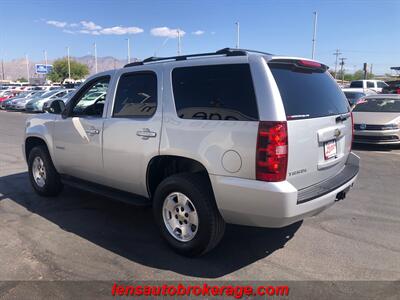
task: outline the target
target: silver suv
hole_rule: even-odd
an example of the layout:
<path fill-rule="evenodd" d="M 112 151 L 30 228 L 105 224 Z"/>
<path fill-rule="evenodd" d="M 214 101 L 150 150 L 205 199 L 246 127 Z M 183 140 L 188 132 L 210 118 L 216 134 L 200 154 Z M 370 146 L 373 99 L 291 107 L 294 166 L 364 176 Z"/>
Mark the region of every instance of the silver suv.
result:
<path fill-rule="evenodd" d="M 141 62 L 128 64 L 124 68 L 96 74 L 87 80 L 75 93 L 65 107 L 63 100 L 55 101 L 46 109 L 48 113 L 27 120 L 25 143 L 23 147 L 29 167 L 30 180 L 34 189 L 42 196 L 54 196 L 59 194 L 64 183 L 135 204 L 151 204 L 162 235 L 175 250 L 187 256 L 201 255 L 215 247 L 222 238 L 226 222 L 245 225 L 268 227 L 282 227 L 318 213 L 344 197 L 356 179 L 359 169 L 359 158 L 351 152 L 352 138 L 352 117 L 347 100 L 323 64 L 305 59 L 279 56 L 249 50 L 223 49 L 213 53 L 163 58 L 148 58 Z M 91 94 L 104 91 L 107 95 L 93 102 Z"/>

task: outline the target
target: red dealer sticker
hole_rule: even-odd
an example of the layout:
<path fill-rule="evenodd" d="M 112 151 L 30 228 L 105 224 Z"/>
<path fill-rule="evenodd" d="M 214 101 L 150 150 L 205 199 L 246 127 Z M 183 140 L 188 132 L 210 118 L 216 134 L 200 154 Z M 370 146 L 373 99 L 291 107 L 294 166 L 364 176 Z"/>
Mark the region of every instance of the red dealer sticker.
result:
<path fill-rule="evenodd" d="M 324 152 L 325 160 L 327 160 L 331 158 L 336 156 L 337 152 L 336 140 L 332 140 L 325 143 L 324 144 Z"/>

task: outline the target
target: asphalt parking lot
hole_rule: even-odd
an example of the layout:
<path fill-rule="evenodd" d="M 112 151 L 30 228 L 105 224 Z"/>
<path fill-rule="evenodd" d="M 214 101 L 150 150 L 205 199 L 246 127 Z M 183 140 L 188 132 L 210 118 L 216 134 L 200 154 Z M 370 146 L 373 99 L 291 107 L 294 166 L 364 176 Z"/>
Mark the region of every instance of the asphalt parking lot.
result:
<path fill-rule="evenodd" d="M 21 151 L 26 114 L 0 111 L 0 280 L 132 280 L 182 280 L 205 279 L 240 280 L 400 280 L 400 148 L 390 147 L 358 147 L 354 150 L 362 159 L 361 173 L 355 187 L 348 197 L 317 216 L 281 229 L 264 229 L 229 225 L 224 238 L 216 250 L 199 259 L 188 259 L 175 254 L 162 240 L 154 223 L 150 208 L 138 208 L 70 188 L 65 188 L 60 197 L 54 199 L 42 198 L 33 193 L 28 181 L 27 170 Z"/>

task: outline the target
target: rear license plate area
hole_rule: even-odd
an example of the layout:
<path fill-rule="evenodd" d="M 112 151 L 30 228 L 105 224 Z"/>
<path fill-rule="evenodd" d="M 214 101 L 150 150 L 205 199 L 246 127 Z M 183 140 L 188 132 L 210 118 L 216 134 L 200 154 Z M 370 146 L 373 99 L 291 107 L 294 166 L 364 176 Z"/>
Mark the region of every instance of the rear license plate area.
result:
<path fill-rule="evenodd" d="M 336 140 L 331 140 L 324 143 L 324 156 L 325 160 L 328 160 L 334 157 L 336 157 L 337 153 L 337 145 Z"/>

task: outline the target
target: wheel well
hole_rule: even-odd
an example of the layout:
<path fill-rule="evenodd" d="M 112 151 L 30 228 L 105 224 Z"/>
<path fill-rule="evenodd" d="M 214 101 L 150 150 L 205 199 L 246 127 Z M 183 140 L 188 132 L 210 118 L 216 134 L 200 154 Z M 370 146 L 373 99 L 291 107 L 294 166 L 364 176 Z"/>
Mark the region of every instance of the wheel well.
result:
<path fill-rule="evenodd" d="M 147 187 L 150 198 L 153 196 L 156 189 L 159 184 L 166 178 L 174 174 L 183 173 L 203 173 L 209 181 L 208 172 L 204 166 L 199 162 L 195 160 L 188 158 L 177 156 L 172 156 L 166 155 L 164 156 L 158 156 L 153 158 L 150 162 L 147 169 Z"/>
<path fill-rule="evenodd" d="M 37 146 L 42 145 L 46 146 L 47 149 L 47 145 L 46 143 L 43 139 L 36 137 L 28 137 L 25 141 L 25 152 L 26 160 L 28 160 L 29 154 L 32 149 Z"/>

